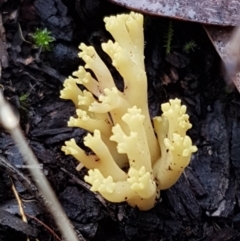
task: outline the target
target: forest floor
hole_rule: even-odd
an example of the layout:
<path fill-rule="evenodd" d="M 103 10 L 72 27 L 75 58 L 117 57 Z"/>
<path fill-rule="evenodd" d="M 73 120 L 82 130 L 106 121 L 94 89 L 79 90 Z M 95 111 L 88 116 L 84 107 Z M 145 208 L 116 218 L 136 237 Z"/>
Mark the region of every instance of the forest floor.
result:
<path fill-rule="evenodd" d="M 167 19 L 162 17 L 144 16 L 145 61 L 148 80 L 149 106 L 152 117 L 160 114 L 160 104 L 178 96 L 186 106 L 193 128 L 188 132 L 199 151 L 193 155 L 191 163 L 177 183 L 172 188 L 161 192 L 161 198 L 153 209 L 144 212 L 124 204 L 113 204 L 108 202 L 105 206 L 88 190 L 78 183 L 77 179 L 82 180 L 87 170 L 75 171 L 77 163 L 71 156 L 65 156 L 61 149 L 64 141 L 74 138 L 81 144 L 86 132 L 80 129 L 67 127 L 68 118 L 76 112 L 71 102 L 60 99 L 59 95 L 65 79 L 83 63 L 78 57 L 78 47 L 81 42 L 92 45 L 99 51 L 101 42 L 105 42 L 111 37 L 104 28 L 103 17 L 130 11 L 104 0 L 87 1 L 49 0 L 0 0 L 0 33 L 0 62 L 2 67 L 0 82 L 4 89 L 4 95 L 20 115 L 22 129 L 40 163 L 44 173 L 51 184 L 73 225 L 87 240 L 100 241 L 119 241 L 136 240 L 140 241 L 187 240 L 223 241 L 240 240 L 240 95 L 231 84 L 225 82 L 220 59 L 203 28 L 200 24 Z M 41 204 L 37 197 L 32 194 L 17 175 L 10 172 L 6 167 L 0 166 L 0 241 L 27 240 L 37 240 L 41 241 L 54 240 L 62 240 L 56 225 L 51 216 Z M 24 163 L 18 149 L 7 132 L 1 127 L 0 136 L 0 156 L 19 169 L 26 177 L 30 177 L 28 170 L 20 168 Z M 32 36 L 37 29 L 47 29 L 54 38 L 48 52 L 36 47 Z M 23 203 L 29 224 L 23 224 L 20 217 L 18 204 L 12 190 L 13 182 Z M 117 83 L 121 81 L 116 71 L 112 70 Z M 168 36 L 171 27 L 173 34 L 171 41 Z"/>

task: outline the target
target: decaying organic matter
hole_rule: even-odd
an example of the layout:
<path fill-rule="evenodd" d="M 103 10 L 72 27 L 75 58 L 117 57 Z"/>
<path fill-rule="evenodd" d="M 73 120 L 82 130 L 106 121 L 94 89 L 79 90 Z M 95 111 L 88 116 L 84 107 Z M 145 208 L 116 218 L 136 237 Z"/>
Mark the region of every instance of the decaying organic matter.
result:
<path fill-rule="evenodd" d="M 190 22 L 172 20 L 174 31 L 170 55 L 166 56 L 163 37 L 169 22 L 167 18 L 145 15 L 144 23 L 145 33 L 145 63 L 148 80 L 148 103 L 151 117 L 159 115 L 159 105 L 171 98 L 181 98 L 183 103 L 188 105 L 188 113 L 193 127 L 188 133 L 197 145 L 199 150 L 189 166 L 176 184 L 168 190 L 161 192 L 161 199 L 153 209 L 143 212 L 133 208 L 126 204 L 116 204 L 104 203 L 80 183 L 86 173 L 83 169 L 79 173 L 75 169 L 77 163 L 72 157 L 64 155 L 61 151 L 61 147 L 67 139 L 75 138 L 77 144 L 83 148 L 83 139 L 86 134 L 85 130 L 65 127 L 69 117 L 75 114 L 75 106 L 58 98 L 64 79 L 82 64 L 77 55 L 79 42 L 83 42 L 95 47 L 113 75 L 117 86 L 122 89 L 122 79 L 111 65 L 110 59 L 101 51 L 100 44 L 107 41 L 110 37 L 104 29 L 104 23 L 100 21 L 106 16 L 128 12 L 129 10 L 105 0 L 84 1 L 50 0 L 40 6 L 42 11 L 36 11 L 32 1 L 25 0 L 5 1 L 0 1 L 10 66 L 2 69 L 0 84 L 4 86 L 4 93 L 6 97 L 15 108 L 19 108 L 19 99 L 24 93 L 29 93 L 28 111 L 21 115 L 21 127 L 43 168 L 44 173 L 50 182 L 73 225 L 87 240 L 100 241 L 108 241 L 117 240 L 122 241 L 137 240 L 142 241 L 177 240 L 212 240 L 221 241 L 240 240 L 240 209 L 240 158 L 240 95 L 235 89 L 228 89 L 219 68 L 221 61 L 213 46 L 201 25 Z M 39 203 L 22 184 L 13 177 L 12 179 L 24 203 L 24 212 L 40 220 L 59 236 L 56 226 L 44 208 L 39 208 Z M 36 59 L 36 50 L 28 43 L 24 42 L 19 33 L 18 22 L 20 24 L 24 38 L 29 41 L 29 34 L 39 27 L 50 27 L 56 40 L 53 44 L 53 50 L 42 54 Z M 0 170 L 0 208 L 20 219 L 15 199 L 11 190 L 11 174 L 1 165 Z M 25 177 L 30 177 L 18 150 L 7 133 L 1 127 L 0 138 L 0 150 L 2 155 L 7 158 L 12 165 L 20 167 Z M 9 226 L 0 225 L 0 239 L 4 241 L 14 240 L 25 241 L 26 235 Z M 52 240 L 52 234 L 35 220 L 28 218 L 28 225 L 38 230 L 37 240 Z M 185 42 L 196 41 L 197 47 L 194 52 L 186 53 L 182 50 Z M 64 25 L 64 40 L 56 27 L 58 23 Z M 76 3 L 81 6 L 81 17 L 75 7 Z M 43 11 L 48 12 L 49 16 L 46 20 Z M 58 22 L 62 17 L 66 22 Z M 47 1 L 33 1 L 42 3 Z M 89 149 L 84 150 L 91 153 Z"/>

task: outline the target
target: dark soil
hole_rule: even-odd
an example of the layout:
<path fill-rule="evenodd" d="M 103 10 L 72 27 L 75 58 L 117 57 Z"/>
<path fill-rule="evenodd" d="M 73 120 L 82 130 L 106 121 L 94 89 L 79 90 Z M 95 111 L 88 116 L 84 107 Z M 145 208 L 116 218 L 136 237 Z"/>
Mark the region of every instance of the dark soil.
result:
<path fill-rule="evenodd" d="M 113 204 L 109 203 L 105 206 L 90 192 L 77 182 L 76 178 L 82 180 L 86 170 L 79 172 L 75 170 L 77 163 L 72 157 L 66 156 L 61 152 L 61 147 L 66 139 L 75 138 L 80 144 L 85 134 L 84 130 L 67 128 L 67 120 L 74 112 L 74 107 L 70 102 L 60 99 L 59 95 L 64 79 L 82 63 L 78 58 L 78 46 L 80 42 L 92 45 L 98 50 L 105 61 L 110 61 L 100 52 L 100 44 L 111 37 L 104 29 L 103 16 L 130 11 L 104 0 L 0 0 L 0 7 L 3 25 L 0 29 L 5 28 L 6 40 L 0 38 L 0 61 L 2 68 L 0 84 L 4 86 L 4 95 L 20 114 L 22 128 L 47 177 L 74 226 L 87 240 L 100 241 L 137 240 L 141 241 L 180 240 L 230 241 L 240 239 L 240 96 L 231 84 L 224 81 L 221 66 L 221 61 L 200 24 L 185 22 L 149 16 L 145 16 L 145 59 L 149 88 L 149 103 L 152 117 L 158 114 L 160 104 L 171 98 L 178 97 L 187 105 L 193 128 L 188 132 L 199 150 L 193 157 L 190 165 L 175 186 L 161 193 L 161 199 L 152 210 L 145 212 L 132 208 L 125 204 Z M 57 227 L 48 212 L 19 176 L 0 166 L 0 241 L 26 240 L 27 235 L 31 240 L 58 240 L 38 220 L 45 224 L 55 233 L 60 236 Z M 19 152 L 8 133 L 1 127 L 0 138 L 0 159 L 4 157 L 13 165 L 20 166 L 24 164 Z M 34 46 L 31 34 L 38 28 L 47 28 L 55 39 L 51 47 L 51 51 L 41 51 Z M 11 188 L 13 181 L 23 202 L 29 223 L 24 225 L 19 216 L 18 205 Z M 169 54 L 166 54 L 166 37 L 171 20 L 174 33 Z M 195 50 L 184 51 L 184 46 L 193 40 L 196 45 Z M 111 68 L 117 82 L 121 87 L 121 77 Z M 19 169 L 27 177 L 31 177 L 27 169 Z M 22 99 L 27 93 L 28 99 Z"/>

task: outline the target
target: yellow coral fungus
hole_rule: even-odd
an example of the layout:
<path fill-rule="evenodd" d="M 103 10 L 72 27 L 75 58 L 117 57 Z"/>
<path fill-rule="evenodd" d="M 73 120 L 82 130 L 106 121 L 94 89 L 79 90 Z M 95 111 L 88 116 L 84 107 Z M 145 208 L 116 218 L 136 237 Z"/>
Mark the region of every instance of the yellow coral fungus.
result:
<path fill-rule="evenodd" d="M 113 65 L 123 77 L 124 85 L 124 92 L 119 91 L 115 85 L 112 75 L 93 47 L 80 44 L 81 53 L 79 55 L 85 62 L 85 68 L 81 67 L 70 77 L 64 82 L 64 88 L 61 92 L 61 98 L 72 100 L 76 107 L 77 117 L 69 120 L 68 125 L 83 128 L 90 132 L 84 139 L 84 144 L 95 153 L 89 156 L 72 140 L 66 142 L 62 149 L 67 154 L 73 155 L 82 165 L 89 169 L 88 173 L 85 177 L 85 181 L 92 185 L 91 190 L 99 192 L 103 197 L 112 202 L 121 202 L 126 201 L 132 206 L 136 206 L 143 211 L 152 208 L 161 190 L 171 187 L 178 179 L 190 161 L 192 153 L 198 149 L 192 145 L 191 139 L 186 134 L 187 130 L 191 128 L 189 117 L 186 113 L 186 106 L 182 105 L 178 98 L 161 105 L 162 115 L 153 119 L 152 125 L 148 109 L 147 92 L 147 80 L 144 61 L 143 15 L 132 12 L 128 14 L 123 14 L 104 18 L 106 29 L 111 33 L 115 41 L 110 41 L 102 44 L 102 49 L 110 56 Z M 83 85 L 87 90 L 82 91 L 78 88 L 77 84 Z M 128 171 L 124 172 L 121 168 L 128 165 Z M 87 70 L 91 70 L 96 78 L 95 80 Z"/>

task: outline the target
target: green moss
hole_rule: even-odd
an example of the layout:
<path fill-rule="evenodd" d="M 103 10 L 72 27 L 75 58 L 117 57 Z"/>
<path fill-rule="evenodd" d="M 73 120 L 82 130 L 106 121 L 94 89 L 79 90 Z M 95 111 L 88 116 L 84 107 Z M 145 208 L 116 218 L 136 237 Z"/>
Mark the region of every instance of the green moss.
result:
<path fill-rule="evenodd" d="M 186 53 L 194 52 L 197 47 L 197 45 L 194 40 L 192 40 L 186 43 L 185 44 L 183 47 L 183 51 Z"/>
<path fill-rule="evenodd" d="M 50 51 L 51 49 L 51 44 L 54 40 L 55 42 L 55 38 L 51 36 L 51 32 L 49 31 L 45 28 L 46 29 L 36 29 L 36 30 L 32 35 L 32 37 L 34 41 L 35 46 L 39 48 L 44 51 Z"/>
<path fill-rule="evenodd" d="M 165 43 L 164 47 L 166 48 L 166 54 L 170 54 L 171 50 L 171 45 L 173 38 L 174 32 L 172 22 L 173 21 L 169 20 L 168 28 L 166 33 L 164 37 L 164 41 Z"/>

